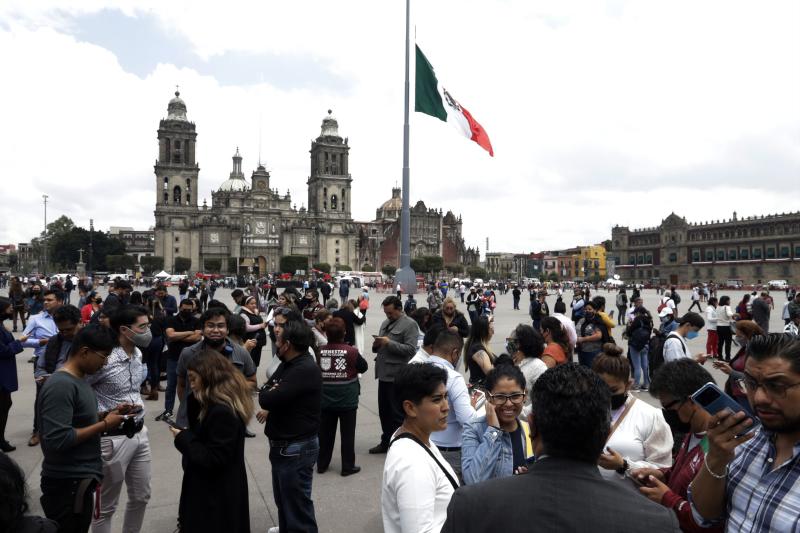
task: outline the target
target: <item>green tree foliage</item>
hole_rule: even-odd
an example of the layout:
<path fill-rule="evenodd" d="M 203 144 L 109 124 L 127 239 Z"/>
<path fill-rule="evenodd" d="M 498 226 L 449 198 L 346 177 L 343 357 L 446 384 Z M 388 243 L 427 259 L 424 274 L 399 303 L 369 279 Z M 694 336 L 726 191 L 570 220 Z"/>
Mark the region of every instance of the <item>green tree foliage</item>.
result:
<path fill-rule="evenodd" d="M 68 217 L 62 214 L 60 217 L 47 224 L 48 237 L 51 237 L 65 234 L 76 227 L 73 221 Z M 42 232 L 39 237 L 44 237 L 44 232 Z"/>
<path fill-rule="evenodd" d="M 362 271 L 367 272 L 374 272 L 375 270 L 375 266 L 371 264 L 367 263 L 366 262 L 363 266 L 362 264 Z"/>
<path fill-rule="evenodd" d="M 124 255 L 109 255 L 105 256 L 105 265 L 108 270 L 113 273 L 122 273 L 129 269 L 133 269 L 135 262 L 134 256 Z"/>
<path fill-rule="evenodd" d="M 612 251 L 612 241 L 609 239 L 606 240 L 602 242 L 606 251 L 608 252 Z"/>
<path fill-rule="evenodd" d="M 237 274 L 238 272 L 238 262 L 237 258 L 233 257 L 229 257 L 228 260 L 228 272 L 233 274 Z"/>
<path fill-rule="evenodd" d="M 411 258 L 410 265 L 413 270 L 418 273 L 426 273 L 430 272 L 428 265 L 424 258 L 420 257 L 415 258 Z"/>
<path fill-rule="evenodd" d="M 151 275 L 160 272 L 164 267 L 164 258 L 159 256 L 145 256 L 140 258 L 140 265 L 143 270 L 146 274 Z"/>
<path fill-rule="evenodd" d="M 341 271 L 351 271 L 353 270 L 351 266 L 346 264 L 342 264 L 338 266 L 338 270 Z"/>
<path fill-rule="evenodd" d="M 456 263 L 452 264 L 449 264 L 445 266 L 445 270 L 452 273 L 452 274 L 459 275 L 463 273 L 464 271 L 464 265 Z"/>
<path fill-rule="evenodd" d="M 85 263 L 89 264 L 89 251 L 90 231 L 80 227 L 72 227 L 68 230 L 55 232 L 48 237 L 48 263 L 61 270 L 74 270 L 80 255 L 78 250 L 82 249 Z M 124 255 L 126 250 L 124 242 L 103 232 L 95 231 L 91 235 L 93 249 L 91 266 L 92 270 L 107 271 L 113 270 L 106 263 L 106 257 Z"/>
<path fill-rule="evenodd" d="M 548 275 L 547 279 L 551 280 L 549 281 L 557 282 L 559 281 L 559 277 L 557 273 L 556 272 L 552 272 Z"/>
<path fill-rule="evenodd" d="M 484 268 L 476 266 L 467 267 L 467 274 L 473 279 L 478 278 L 486 280 L 488 277 L 487 271 Z"/>
<path fill-rule="evenodd" d="M 311 266 L 315 269 L 322 271 L 323 273 L 330 274 L 331 270 L 331 265 L 328 263 L 321 262 L 319 263 L 315 263 Z"/>
<path fill-rule="evenodd" d="M 382 267 L 381 272 L 387 276 L 391 277 L 395 275 L 397 269 L 394 265 L 387 264 Z"/>
<path fill-rule="evenodd" d="M 293 274 L 298 270 L 306 270 L 308 267 L 308 257 L 304 255 L 290 255 L 280 257 L 279 265 L 281 272 L 286 273 Z"/>
<path fill-rule="evenodd" d="M 443 269 L 444 265 L 444 259 L 440 256 L 424 256 L 427 268 L 427 272 L 437 272 Z"/>
<path fill-rule="evenodd" d="M 191 269 L 192 263 L 191 258 L 181 257 L 176 257 L 174 263 L 174 268 L 177 273 L 187 273 Z"/>
<path fill-rule="evenodd" d="M 204 268 L 205 272 L 210 273 L 219 273 L 221 269 L 222 263 L 222 259 L 204 259 Z"/>

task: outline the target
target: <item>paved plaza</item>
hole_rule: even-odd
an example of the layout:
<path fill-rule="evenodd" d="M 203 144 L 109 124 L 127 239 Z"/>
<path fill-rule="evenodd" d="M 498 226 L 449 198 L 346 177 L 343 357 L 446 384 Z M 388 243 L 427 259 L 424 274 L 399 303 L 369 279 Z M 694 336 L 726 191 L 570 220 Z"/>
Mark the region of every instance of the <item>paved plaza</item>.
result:
<path fill-rule="evenodd" d="M 361 380 L 362 387 L 356 434 L 356 463 L 363 468 L 359 474 L 344 478 L 339 475 L 340 465 L 338 441 L 329 470 L 324 475 L 314 474 L 313 496 L 320 532 L 381 532 L 380 489 L 384 455 L 368 455 L 367 450 L 379 442 L 380 427 L 377 411 L 377 385 L 373 374 L 374 354 L 364 354 L 371 367 Z M 143 532 L 171 532 L 175 529 L 182 475 L 180 455 L 173 445 L 173 439 L 166 424 L 152 420 L 163 408 L 164 393 L 158 402 L 145 401 L 147 424 L 152 451 L 152 496 L 147 510 Z M 26 444 L 31 432 L 35 388 L 30 363 L 32 349 L 27 349 L 16 357 L 21 389 L 12 395 L 14 404 L 11 410 L 6 438 L 18 448 L 9 455 L 20 464 L 29 479 L 31 513 L 41 514 L 39 484 L 42 456 L 39 448 L 30 448 Z M 277 512 L 273 502 L 267 441 L 262 428 L 254 419 L 249 428 L 258 434 L 256 438 L 246 440 L 246 462 L 248 474 L 251 526 L 252 531 L 262 532 L 277 524 Z M 527 313 L 528 293 L 523 293 L 520 312 L 513 310 L 511 293 L 499 296 L 495 317 L 495 336 L 491 345 L 496 353 L 501 353 L 507 336 L 518 323 L 530 323 Z M 386 294 L 372 292 L 372 308 L 367 314 L 366 339 L 376 333 L 384 317 L 379 303 Z M 779 332 L 784 326 L 780 316 L 785 297 L 783 292 L 774 292 L 775 308 L 771 314 L 770 329 Z M 646 307 L 655 314 L 659 299 L 654 290 L 646 290 L 643 294 Z M 124 492 L 114 519 L 113 532 L 121 531 L 125 497 Z M 704 352 L 706 336 L 702 331 L 699 337 L 688 342 L 693 353 Z M 614 308 L 615 292 L 600 290 L 592 294 L 605 296 L 610 309 Z M 228 290 L 220 289 L 215 296 L 229 306 L 234 306 Z M 690 304 L 689 291 L 683 290 L 679 313 L 685 312 Z M 729 294 L 734 305 L 741 299 L 742 291 L 720 291 L 718 295 Z M 707 368 L 721 385 L 726 377 L 708 364 Z M 618 326 L 612 332 L 617 342 L 625 346 Z M 266 364 L 263 359 L 259 374 L 259 384 L 263 383 Z M 653 404 L 657 403 L 646 393 L 640 393 L 640 398 Z M 557 297 L 549 296 L 548 301 L 551 311 Z M 572 294 L 569 290 L 565 295 L 567 306 Z M 270 350 L 268 345 L 263 352 L 268 358 Z M 459 309 L 465 313 L 465 306 L 459 303 Z M 171 290 L 177 297 L 177 288 Z M 78 298 L 73 291 L 73 301 Z"/>

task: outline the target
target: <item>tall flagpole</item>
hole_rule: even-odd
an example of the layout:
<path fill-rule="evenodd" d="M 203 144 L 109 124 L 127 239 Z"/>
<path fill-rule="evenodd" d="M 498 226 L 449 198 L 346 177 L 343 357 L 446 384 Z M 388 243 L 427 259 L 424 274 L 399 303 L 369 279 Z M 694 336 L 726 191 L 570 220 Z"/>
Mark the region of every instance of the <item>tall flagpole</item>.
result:
<path fill-rule="evenodd" d="M 410 80 L 410 0 L 406 0 L 405 51 L 405 76 L 403 148 L 402 193 L 401 228 L 401 243 L 400 268 L 396 273 L 396 281 L 400 284 L 403 294 L 416 294 L 416 275 L 410 265 L 410 179 L 409 156 L 409 142 Z"/>

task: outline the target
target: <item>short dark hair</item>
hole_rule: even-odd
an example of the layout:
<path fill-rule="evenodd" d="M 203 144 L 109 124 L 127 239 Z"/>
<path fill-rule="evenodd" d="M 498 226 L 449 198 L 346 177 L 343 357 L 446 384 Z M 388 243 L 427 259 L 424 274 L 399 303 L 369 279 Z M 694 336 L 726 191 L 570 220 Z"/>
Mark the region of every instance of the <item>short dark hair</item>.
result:
<path fill-rule="evenodd" d="M 610 390 L 596 373 L 583 366 L 573 363 L 567 363 L 548 370 L 541 375 L 534 384 L 531 396 L 531 412 L 536 432 L 540 435 L 544 445 L 544 454 L 570 458 L 595 464 L 605 445 L 610 429 Z"/>
<path fill-rule="evenodd" d="M 791 370 L 796 373 L 800 373 L 800 338 L 790 335 L 782 333 L 770 333 L 770 334 L 753 337 L 748 343 L 746 347 L 748 356 L 757 361 L 762 361 L 774 357 L 779 357 L 789 362 L 791 366 Z"/>
<path fill-rule="evenodd" d="M 500 379 L 510 379 L 516 382 L 524 392 L 526 389 L 526 380 L 524 375 L 520 369 L 515 365 L 511 359 L 504 355 L 502 355 L 495 361 L 495 365 L 486 376 L 484 384 L 487 391 L 492 391 Z"/>
<path fill-rule="evenodd" d="M 383 300 L 382 305 L 383 307 L 391 305 L 397 309 L 402 309 L 403 307 L 401 299 L 396 296 L 392 295 L 387 297 Z"/>
<path fill-rule="evenodd" d="M 214 299 L 208 301 L 207 305 L 207 309 L 214 308 L 218 308 L 223 309 L 227 312 L 231 312 L 230 311 L 226 305 L 222 302 L 218 300 Z"/>
<path fill-rule="evenodd" d="M 247 323 L 244 318 L 239 315 L 232 315 L 227 316 L 228 331 L 229 335 L 235 336 L 241 339 L 244 339 L 247 333 L 246 328 Z"/>
<path fill-rule="evenodd" d="M 447 373 L 443 368 L 427 363 L 402 365 L 395 376 L 394 385 L 395 402 L 403 412 L 402 403 L 407 400 L 418 406 L 426 396 L 432 396 L 439 385 L 447 383 Z"/>
<path fill-rule="evenodd" d="M 593 308 L 597 310 L 605 308 L 606 301 L 605 297 L 601 296 L 595 296 L 591 301 Z"/>
<path fill-rule="evenodd" d="M 460 350 L 463 346 L 463 338 L 457 333 L 448 329 L 442 329 L 437 336 L 434 345 L 434 351 L 439 352 L 450 352 L 456 349 Z"/>
<path fill-rule="evenodd" d="M 562 298 L 558 296 L 557 300 L 554 305 L 554 313 L 562 313 L 562 314 L 566 312 L 566 305 Z"/>
<path fill-rule="evenodd" d="M 346 333 L 346 323 L 341 317 L 335 316 L 325 325 L 325 331 L 329 343 L 343 343 Z"/>
<path fill-rule="evenodd" d="M 515 329 L 517 341 L 518 349 L 523 353 L 525 357 L 532 358 L 541 357 L 543 353 L 545 346 L 544 340 L 541 333 L 530 326 L 525 324 L 520 324 Z"/>
<path fill-rule="evenodd" d="M 43 297 L 49 295 L 53 295 L 57 301 L 59 301 L 63 302 L 64 298 L 64 293 L 61 291 L 57 289 L 48 289 L 43 292 Z"/>
<path fill-rule="evenodd" d="M 619 346 L 614 343 L 605 343 L 602 347 L 602 352 L 595 357 L 592 364 L 592 370 L 598 374 L 606 374 L 622 381 L 627 382 L 630 378 L 630 363 L 627 357 L 622 356 L 623 351 Z"/>
<path fill-rule="evenodd" d="M 206 321 L 219 317 L 225 318 L 227 323 L 230 314 L 227 310 L 217 307 L 213 308 L 209 308 L 202 314 L 200 318 L 201 328 L 204 328 Z"/>
<path fill-rule="evenodd" d="M 654 397 L 666 394 L 670 395 L 677 399 L 686 399 L 708 382 L 715 382 L 710 373 L 697 362 L 689 358 L 682 358 L 662 365 L 654 374 L 649 389 L 650 394 Z"/>
<path fill-rule="evenodd" d="M 436 342 L 438 335 L 445 329 L 443 325 L 439 324 L 434 324 L 426 331 L 423 340 L 423 346 L 434 346 Z"/>
<path fill-rule="evenodd" d="M 679 326 L 687 323 L 691 325 L 692 327 L 703 328 L 706 323 L 700 314 L 693 312 L 688 312 L 677 319 Z"/>
<path fill-rule="evenodd" d="M 293 320 L 286 323 L 283 327 L 283 331 L 281 337 L 282 341 L 290 344 L 296 350 L 301 353 L 307 352 L 309 348 L 314 345 L 314 337 L 310 328 L 301 320 Z"/>
<path fill-rule="evenodd" d="M 117 278 L 114 282 L 114 289 L 121 289 L 132 290 L 132 286 L 130 282 L 126 280 L 120 279 L 122 278 Z"/>
<path fill-rule="evenodd" d="M 70 356 L 76 353 L 85 346 L 92 350 L 110 352 L 116 345 L 116 339 L 111 329 L 99 324 L 90 324 L 80 329 L 72 341 L 70 352 Z"/>
<path fill-rule="evenodd" d="M 729 305 L 730 303 L 730 297 L 726 295 L 724 295 L 719 298 L 719 305 L 722 306 Z"/>
<path fill-rule="evenodd" d="M 140 316 L 149 316 L 146 309 L 142 306 L 130 305 L 124 305 L 113 311 L 109 318 L 110 318 L 110 325 L 113 331 L 119 336 L 121 326 L 129 326 L 135 323 Z"/>
<path fill-rule="evenodd" d="M 24 473 L 18 465 L 7 454 L 3 453 L 0 456 L 0 494 L 3 494 L 3 500 L 0 504 L 0 531 L 18 531 L 21 519 L 28 512 L 27 491 Z"/>
<path fill-rule="evenodd" d="M 192 299 L 187 298 L 182 300 L 179 303 L 179 308 L 184 306 L 187 305 L 194 307 L 194 303 Z"/>
<path fill-rule="evenodd" d="M 53 314 L 53 320 L 56 324 L 62 322 L 69 322 L 73 324 L 78 324 L 81 320 L 81 311 L 76 306 L 70 305 L 65 305 L 58 308 Z"/>

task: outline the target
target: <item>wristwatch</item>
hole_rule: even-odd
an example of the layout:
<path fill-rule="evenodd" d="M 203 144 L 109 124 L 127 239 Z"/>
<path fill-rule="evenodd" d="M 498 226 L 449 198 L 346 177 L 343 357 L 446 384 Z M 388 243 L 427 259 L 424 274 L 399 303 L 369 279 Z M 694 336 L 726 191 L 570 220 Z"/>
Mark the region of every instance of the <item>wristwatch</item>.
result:
<path fill-rule="evenodd" d="M 619 474 L 619 475 L 624 476 L 627 471 L 629 467 L 629 465 L 627 459 L 623 459 L 623 465 L 615 471 Z"/>

